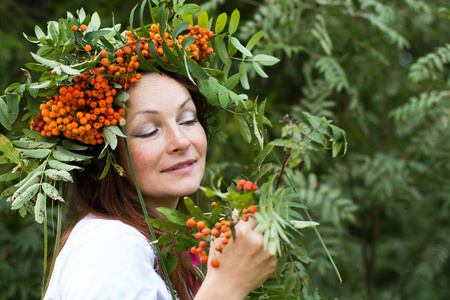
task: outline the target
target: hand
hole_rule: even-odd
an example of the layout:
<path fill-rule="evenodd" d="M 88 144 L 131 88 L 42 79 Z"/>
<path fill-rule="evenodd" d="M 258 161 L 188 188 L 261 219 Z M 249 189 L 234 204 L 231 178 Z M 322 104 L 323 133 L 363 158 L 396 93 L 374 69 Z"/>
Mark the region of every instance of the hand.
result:
<path fill-rule="evenodd" d="M 274 272 L 276 265 L 276 258 L 263 248 L 263 235 L 257 231 L 257 223 L 254 217 L 251 215 L 248 221 L 240 221 L 235 225 L 236 234 L 235 238 L 231 238 L 228 244 L 223 248 L 222 253 L 215 251 L 212 242 L 209 256 L 208 269 L 206 277 L 195 299 L 243 299 L 246 295 L 259 286 Z M 217 268 L 211 268 L 210 263 L 211 259 L 217 259 L 221 265 Z M 215 244 L 220 243 L 220 239 L 216 239 Z"/>

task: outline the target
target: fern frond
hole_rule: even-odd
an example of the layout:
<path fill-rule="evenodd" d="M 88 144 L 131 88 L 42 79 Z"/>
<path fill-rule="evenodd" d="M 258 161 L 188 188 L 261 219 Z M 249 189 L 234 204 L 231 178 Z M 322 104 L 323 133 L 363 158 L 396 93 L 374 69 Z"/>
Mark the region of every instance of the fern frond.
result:
<path fill-rule="evenodd" d="M 373 7 L 377 15 L 377 17 L 385 23 L 389 23 L 394 21 L 395 17 L 395 16 L 394 12 L 392 8 L 386 5 L 374 0 L 358 0 L 361 4 L 361 9 L 366 9 L 372 7 Z"/>
<path fill-rule="evenodd" d="M 414 83 L 418 83 L 424 80 L 431 79 L 436 79 L 437 73 L 444 71 L 445 65 L 450 63 L 450 44 L 447 44 L 443 47 L 438 47 L 435 51 L 424 56 L 418 59 L 418 61 L 411 66 L 409 74 L 409 79 Z"/>
<path fill-rule="evenodd" d="M 319 41 L 321 46 L 325 53 L 329 56 L 332 54 L 333 46 L 332 40 L 331 39 L 327 32 L 325 19 L 320 15 L 316 16 L 317 21 L 314 25 L 314 29 L 311 32 L 314 37 Z"/>
<path fill-rule="evenodd" d="M 361 16 L 365 19 L 367 20 L 375 27 L 386 35 L 391 43 L 396 44 L 399 49 L 409 48 L 411 46 L 410 45 L 406 38 L 402 36 L 402 35 L 392 28 L 388 26 L 385 22 L 377 16 L 372 14 L 367 13 L 363 13 Z"/>
<path fill-rule="evenodd" d="M 339 92 L 343 89 L 349 90 L 349 85 L 346 74 L 344 70 L 341 66 L 337 60 L 332 57 L 328 56 L 323 56 L 316 61 L 315 66 L 320 72 L 324 74 L 325 80 Z"/>
<path fill-rule="evenodd" d="M 429 5 L 422 1 L 418 0 L 404 0 L 405 3 L 416 12 L 419 12 L 417 13 L 423 12 L 427 14 L 431 14 L 431 9 L 429 6 Z"/>
<path fill-rule="evenodd" d="M 450 99 L 450 91 L 434 91 L 427 93 L 422 93 L 418 98 L 416 97 L 411 98 L 408 103 L 392 111 L 391 115 L 396 123 L 396 132 L 399 136 L 403 136 L 411 133 L 421 125 L 427 118 L 430 111 L 438 106 L 444 101 Z"/>

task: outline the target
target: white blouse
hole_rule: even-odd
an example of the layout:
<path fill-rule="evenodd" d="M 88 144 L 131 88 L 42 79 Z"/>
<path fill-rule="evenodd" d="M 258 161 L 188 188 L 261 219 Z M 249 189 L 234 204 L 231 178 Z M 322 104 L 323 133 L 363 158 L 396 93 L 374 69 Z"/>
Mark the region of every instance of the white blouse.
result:
<path fill-rule="evenodd" d="M 104 300 L 108 299 L 133 300 L 145 299 L 158 300 L 168 300 L 172 298 L 166 284 L 155 270 L 155 255 L 154 248 L 142 234 L 134 228 L 117 220 L 108 220 L 89 215 L 76 224 L 65 245 L 56 260 L 54 270 L 44 300 L 70 300 L 74 299 L 93 300 Z"/>

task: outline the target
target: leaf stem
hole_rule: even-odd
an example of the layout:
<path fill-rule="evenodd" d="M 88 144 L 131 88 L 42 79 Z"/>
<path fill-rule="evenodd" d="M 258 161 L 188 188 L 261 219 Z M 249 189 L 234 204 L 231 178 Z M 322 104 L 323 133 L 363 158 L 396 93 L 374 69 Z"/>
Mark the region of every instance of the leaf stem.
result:
<path fill-rule="evenodd" d="M 285 167 L 290 154 L 290 148 L 288 148 L 285 154 L 281 168 L 278 176 L 275 188 L 275 192 L 277 190 L 281 181 L 282 176 L 284 172 Z"/>
<path fill-rule="evenodd" d="M 129 162 L 137 192 L 142 208 L 146 220 L 150 219 L 149 218 L 148 212 L 140 189 L 138 183 L 137 179 L 132 162 L 131 157 L 126 138 L 124 138 L 124 142 L 127 153 L 128 160 Z M 164 261 L 161 251 L 159 246 L 155 246 L 162 269 L 173 300 L 176 299 L 174 291 Z M 157 240 L 153 228 L 147 223 L 149 228 L 152 239 L 155 241 Z M 122 132 L 124 129 L 122 126 Z"/>

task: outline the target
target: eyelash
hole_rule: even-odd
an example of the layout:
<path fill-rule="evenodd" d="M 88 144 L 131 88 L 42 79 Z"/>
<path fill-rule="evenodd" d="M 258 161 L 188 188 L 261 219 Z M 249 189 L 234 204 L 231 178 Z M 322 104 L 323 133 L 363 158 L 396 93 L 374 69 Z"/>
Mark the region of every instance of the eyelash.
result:
<path fill-rule="evenodd" d="M 155 130 L 153 131 L 152 131 L 148 133 L 142 134 L 137 137 L 141 138 L 147 138 L 152 136 L 159 130 Z M 189 120 L 182 123 L 180 124 L 189 125 L 187 126 L 192 125 L 196 123 L 199 122 L 197 119 L 191 119 L 193 120 Z"/>

